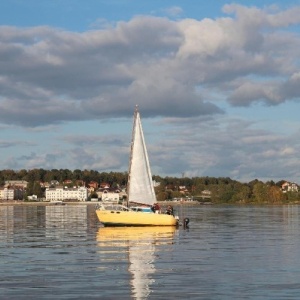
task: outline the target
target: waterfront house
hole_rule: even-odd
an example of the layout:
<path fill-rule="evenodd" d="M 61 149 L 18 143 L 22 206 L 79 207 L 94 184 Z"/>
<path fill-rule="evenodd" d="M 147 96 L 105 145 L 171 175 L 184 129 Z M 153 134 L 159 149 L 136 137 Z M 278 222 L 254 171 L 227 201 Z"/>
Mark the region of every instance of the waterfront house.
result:
<path fill-rule="evenodd" d="M 47 201 L 87 201 L 88 195 L 88 191 L 86 187 L 75 187 L 71 188 L 60 186 L 56 186 L 58 187 L 47 188 L 45 192 L 46 200 Z"/>
<path fill-rule="evenodd" d="M 298 190 L 298 185 L 295 183 L 289 182 L 285 182 L 281 185 L 283 186 L 281 187 L 283 192 L 285 193 L 288 192 L 298 192 L 299 188 Z"/>
<path fill-rule="evenodd" d="M 15 196 L 15 190 L 16 189 L 12 188 L 5 187 L 3 188 L 4 187 L 0 188 L 0 199 L 2 200 L 6 200 L 6 201 L 10 200 L 14 200 Z"/>

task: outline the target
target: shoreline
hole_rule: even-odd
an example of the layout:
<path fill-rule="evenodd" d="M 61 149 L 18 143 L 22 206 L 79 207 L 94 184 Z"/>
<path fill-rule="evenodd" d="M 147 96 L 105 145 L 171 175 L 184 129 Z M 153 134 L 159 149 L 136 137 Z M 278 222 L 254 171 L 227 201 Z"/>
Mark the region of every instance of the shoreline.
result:
<path fill-rule="evenodd" d="M 157 203 L 162 206 L 172 205 L 176 206 L 187 205 L 196 206 L 194 205 L 201 206 L 212 206 L 225 205 L 232 206 L 230 205 L 237 206 L 251 205 L 256 206 L 277 206 L 294 205 L 292 206 L 300 205 L 299 201 L 297 201 L 289 203 L 229 203 L 231 204 L 225 203 L 213 203 L 209 202 L 205 203 L 201 203 L 197 201 L 186 201 L 182 202 L 178 201 L 158 201 Z M 94 202 L 90 201 L 78 202 L 36 202 L 20 201 L 14 200 L 16 201 L 1 201 L 0 203 L 0 207 L 3 206 L 57 206 L 76 205 L 80 206 L 85 205 L 87 206 L 92 205 L 96 205 L 102 201 Z"/>
<path fill-rule="evenodd" d="M 86 205 L 97 204 L 97 202 L 89 202 L 91 201 L 83 202 L 61 202 L 63 203 L 55 202 L 26 202 L 17 201 L 13 202 L 7 201 L 9 202 L 0 202 L 0 206 L 28 206 L 32 205 L 37 206 L 53 206 L 58 205 L 56 206 L 63 205 Z"/>
<path fill-rule="evenodd" d="M 100 201 L 96 202 L 89 201 L 79 202 L 38 202 L 20 201 L 14 200 L 16 201 L 2 201 L 0 202 L 0 206 L 31 206 L 29 205 L 36 206 L 51 206 L 76 205 L 96 205 L 101 202 Z M 186 204 L 195 205 L 204 205 L 196 201 L 186 201 L 182 202 L 178 201 L 159 201 L 158 204 L 164 206 L 169 204 L 176 205 L 188 205 Z"/>

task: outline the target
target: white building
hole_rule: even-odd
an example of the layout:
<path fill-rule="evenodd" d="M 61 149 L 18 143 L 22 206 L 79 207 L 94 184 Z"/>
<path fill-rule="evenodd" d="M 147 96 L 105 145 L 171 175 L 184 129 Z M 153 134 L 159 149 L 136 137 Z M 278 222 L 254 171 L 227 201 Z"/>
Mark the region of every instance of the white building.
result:
<path fill-rule="evenodd" d="M 286 182 L 282 184 L 282 190 L 284 193 L 289 192 L 298 192 L 298 185 L 296 183 L 290 182 Z"/>
<path fill-rule="evenodd" d="M 37 195 L 31 195 L 27 197 L 29 201 L 37 201 L 38 199 Z"/>
<path fill-rule="evenodd" d="M 104 191 L 101 196 L 102 201 L 107 202 L 115 202 L 117 203 L 119 201 L 120 197 L 119 193 L 111 192 Z"/>
<path fill-rule="evenodd" d="M 12 188 L 10 188 L 4 187 L 6 188 L 1 188 L 0 191 L 0 199 L 3 200 L 14 200 L 15 192 L 16 191 Z"/>
<path fill-rule="evenodd" d="M 46 199 L 46 201 L 59 201 L 68 200 L 83 201 L 87 201 L 88 196 L 88 192 L 86 187 L 76 187 L 70 188 L 59 186 L 52 188 L 47 188 L 45 193 Z"/>

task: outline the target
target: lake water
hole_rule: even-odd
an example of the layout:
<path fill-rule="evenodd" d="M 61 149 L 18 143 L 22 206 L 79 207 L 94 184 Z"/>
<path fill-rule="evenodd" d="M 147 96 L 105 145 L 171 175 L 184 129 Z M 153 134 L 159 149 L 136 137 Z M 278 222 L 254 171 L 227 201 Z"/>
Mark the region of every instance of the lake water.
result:
<path fill-rule="evenodd" d="M 176 207 L 182 216 L 187 216 L 190 220 L 189 229 L 161 228 L 102 228 L 96 217 L 93 205 L 67 205 L 63 206 L 0 206 L 0 299 L 238 299 L 300 299 L 300 227 L 298 206 L 192 206 Z"/>

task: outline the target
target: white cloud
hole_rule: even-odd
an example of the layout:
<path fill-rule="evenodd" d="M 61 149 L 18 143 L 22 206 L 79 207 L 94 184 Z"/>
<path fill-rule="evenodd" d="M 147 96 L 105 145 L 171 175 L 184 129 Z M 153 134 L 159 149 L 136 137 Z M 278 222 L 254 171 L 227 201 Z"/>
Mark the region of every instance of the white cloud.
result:
<path fill-rule="evenodd" d="M 135 103 L 143 104 L 146 109 L 146 115 L 190 116 L 220 113 L 221 109 L 206 99 L 205 104 L 199 86 L 204 90 L 227 95 L 231 104 L 244 106 L 259 101 L 276 104 L 299 96 L 299 90 L 294 82 L 297 71 L 295 67 L 300 39 L 297 34 L 288 32 L 286 26 L 300 23 L 298 15 L 292 9 L 279 12 L 250 8 L 239 5 L 226 5 L 223 10 L 228 13 L 234 13 L 236 17 L 197 20 L 193 19 L 184 19 L 176 22 L 162 18 L 143 16 L 137 17 L 127 22 L 120 22 L 113 28 L 76 33 L 45 27 L 26 28 L 0 27 L 0 35 L 2 42 L 0 52 L 4 62 L 0 71 L 0 85 L 2 93 L 0 100 L 0 119 L 3 123 L 35 126 L 80 119 L 86 120 L 101 116 L 106 117 L 127 115 Z M 289 40 L 289 47 L 283 47 L 282 42 L 284 38 Z M 265 75 L 269 79 L 267 84 L 261 79 Z M 280 31 L 276 38 L 274 32 L 278 27 Z M 293 86 L 293 96 L 287 87 Z M 278 88 L 278 77 L 283 82 Z"/>
<path fill-rule="evenodd" d="M 180 16 L 183 12 L 183 9 L 181 7 L 177 6 L 174 6 L 170 7 L 165 10 L 168 15 L 172 17 Z"/>
<path fill-rule="evenodd" d="M 285 174 L 294 178 L 299 175 L 296 168 L 291 168 L 300 151 L 298 141 L 289 135 L 282 136 L 274 130 L 270 131 L 259 129 L 253 125 L 229 115 L 231 106 L 248 109 L 259 102 L 274 107 L 285 103 L 298 101 L 300 95 L 299 80 L 299 55 L 300 39 L 298 27 L 300 22 L 300 7 L 295 7 L 283 11 L 276 7 L 260 8 L 231 4 L 223 7 L 227 17 L 198 20 L 189 18 L 175 20 L 146 16 L 140 16 L 108 26 L 100 19 L 101 29 L 78 33 L 47 27 L 18 28 L 9 26 L 0 26 L 0 116 L 1 130 L 5 130 L 6 126 L 36 127 L 31 136 L 41 127 L 49 132 L 56 128 L 51 147 L 43 155 L 34 151 L 13 157 L 9 155 L 2 165 L 8 167 L 49 167 L 53 166 L 118 170 L 127 166 L 127 147 L 123 137 L 102 132 L 100 127 L 87 130 L 87 135 L 64 132 L 60 134 L 56 124 L 108 119 L 113 123 L 121 117 L 131 118 L 135 104 L 139 104 L 144 118 L 150 117 L 165 121 L 164 127 L 156 127 L 159 133 L 150 148 L 155 169 L 167 175 L 186 174 L 222 176 L 226 173 L 246 180 L 253 176 L 285 178 Z M 4 137 L 0 143 L 1 149 L 12 149 L 23 142 L 6 141 Z M 181 15 L 181 8 L 174 6 L 171 11 Z M 63 144 L 63 149 L 55 150 L 54 143 Z M 103 148 L 96 152 L 100 142 Z"/>

